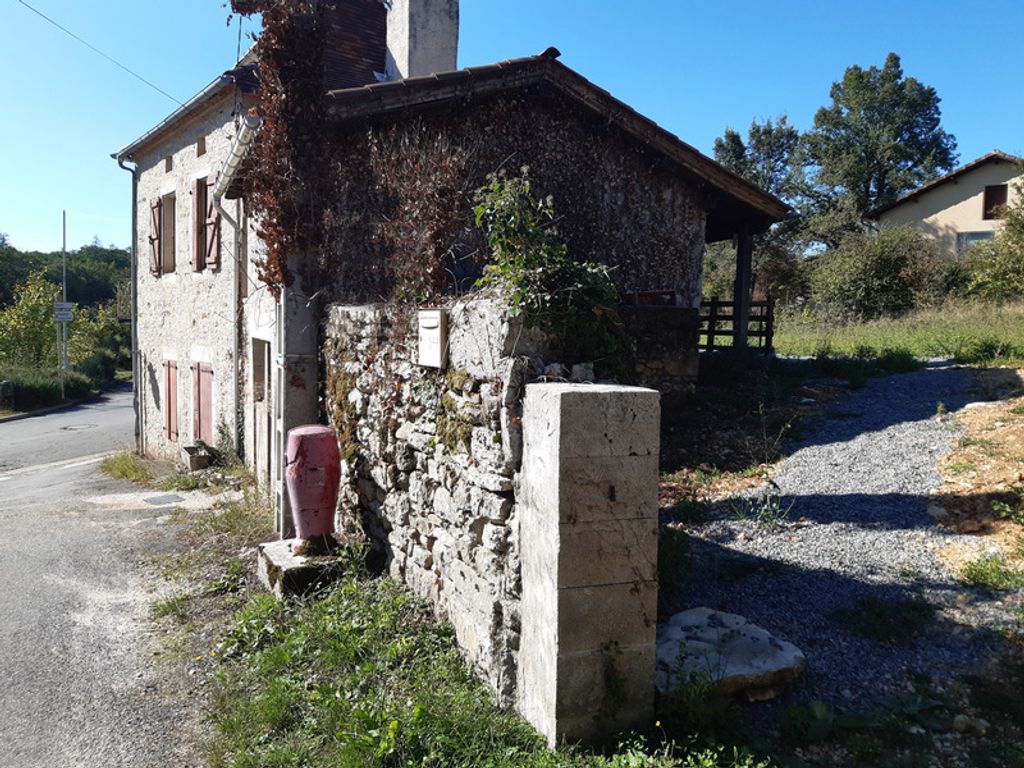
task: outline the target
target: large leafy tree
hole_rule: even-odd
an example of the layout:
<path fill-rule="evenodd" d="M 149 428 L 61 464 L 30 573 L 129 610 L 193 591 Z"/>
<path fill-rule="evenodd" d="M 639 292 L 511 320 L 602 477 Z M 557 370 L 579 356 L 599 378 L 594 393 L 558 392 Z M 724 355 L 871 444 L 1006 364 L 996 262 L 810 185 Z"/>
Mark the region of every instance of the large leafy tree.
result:
<path fill-rule="evenodd" d="M 745 138 L 733 128 L 727 128 L 722 136 L 715 140 L 713 151 L 716 161 L 761 188 L 785 201 L 798 211 L 804 207 L 806 188 L 800 131 L 783 115 L 778 118 L 752 122 Z M 797 216 L 777 224 L 754 240 L 755 289 L 759 293 L 768 293 L 786 298 L 800 292 L 798 255 L 802 249 L 801 218 Z M 705 278 L 706 295 L 731 295 L 735 268 L 735 251 L 730 245 L 722 244 L 709 247 Z"/>
<path fill-rule="evenodd" d="M 888 203 L 941 173 L 952 169 L 956 161 L 956 139 L 941 127 L 940 99 L 935 89 L 904 75 L 899 55 L 890 52 L 882 68 L 853 66 L 847 69 L 842 80 L 833 84 L 831 91 L 832 104 L 817 111 L 813 129 L 805 137 L 808 154 L 818 170 L 817 181 L 831 191 L 825 207 L 833 211 L 847 209 L 859 214 Z"/>

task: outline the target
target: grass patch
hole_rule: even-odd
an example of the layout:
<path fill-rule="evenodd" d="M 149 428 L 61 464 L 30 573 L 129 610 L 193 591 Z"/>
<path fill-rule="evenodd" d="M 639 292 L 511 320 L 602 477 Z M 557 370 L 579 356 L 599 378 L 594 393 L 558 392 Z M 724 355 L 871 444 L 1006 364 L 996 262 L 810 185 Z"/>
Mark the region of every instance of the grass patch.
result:
<path fill-rule="evenodd" d="M 140 457 L 132 451 L 126 450 L 107 457 L 100 463 L 100 470 L 111 477 L 128 480 L 135 483 L 144 484 L 151 482 L 152 476 L 148 468 Z"/>
<path fill-rule="evenodd" d="M 1024 302 L 1000 306 L 978 302 L 950 303 L 942 306 L 915 311 L 901 317 L 840 325 L 816 321 L 812 316 L 780 316 L 774 344 L 779 354 L 815 356 L 822 350 L 828 350 L 831 354 L 851 358 L 863 357 L 864 351 L 891 349 L 911 356 L 950 358 L 962 363 L 983 366 L 1024 365 Z"/>
<path fill-rule="evenodd" d="M 895 645 L 912 645 L 932 621 L 935 613 L 935 607 L 922 597 L 917 596 L 889 601 L 873 596 L 859 599 L 854 607 L 836 610 L 829 614 L 829 619 L 845 624 L 858 634 L 873 641 Z"/>
<path fill-rule="evenodd" d="M 157 618 L 172 618 L 180 622 L 184 622 L 188 617 L 188 606 L 190 598 L 186 595 L 176 595 L 169 598 L 155 602 L 152 607 L 153 616 Z"/>
<path fill-rule="evenodd" d="M 960 574 L 960 580 L 967 585 L 998 591 L 1007 591 L 1024 588 L 1024 572 L 1010 565 L 1005 556 L 997 554 L 990 554 L 966 563 L 963 567 Z"/>
<path fill-rule="evenodd" d="M 609 758 L 569 747 L 550 753 L 536 732 L 516 716 L 494 706 L 489 692 L 462 660 L 451 628 L 434 620 L 428 606 L 388 579 L 367 579 L 351 562 L 340 582 L 315 601 L 283 604 L 265 595 L 254 597 L 240 610 L 224 641 L 211 718 L 215 733 L 207 751 L 211 768 L 234 766 L 297 768 L 304 766 L 462 766 L 571 768 L 591 766 L 672 768 L 761 765 L 748 756 L 721 749 L 690 750 L 667 745 L 651 748 L 639 741 L 630 742 Z"/>
<path fill-rule="evenodd" d="M 159 479 L 156 484 L 157 488 L 163 491 L 173 492 L 174 491 L 191 491 L 196 490 L 203 486 L 198 476 L 191 474 L 174 474 Z"/>

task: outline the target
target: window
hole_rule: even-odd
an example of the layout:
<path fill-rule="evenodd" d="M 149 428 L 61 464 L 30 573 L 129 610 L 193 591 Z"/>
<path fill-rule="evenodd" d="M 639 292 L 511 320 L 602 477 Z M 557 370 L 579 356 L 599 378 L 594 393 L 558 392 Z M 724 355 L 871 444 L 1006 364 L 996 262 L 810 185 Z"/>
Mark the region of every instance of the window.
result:
<path fill-rule="evenodd" d="M 206 177 L 195 180 L 193 192 L 193 270 L 199 272 L 209 267 L 215 269 L 220 267 L 220 240 L 221 218 L 213 203 L 213 182 Z"/>
<path fill-rule="evenodd" d="M 177 442 L 178 436 L 177 367 L 176 361 L 164 361 L 164 437 L 171 442 Z"/>
<path fill-rule="evenodd" d="M 983 216 L 984 220 L 1000 219 L 1004 217 L 1004 209 L 1008 201 L 1008 184 L 986 186 L 984 191 Z"/>
<path fill-rule="evenodd" d="M 252 363 L 253 385 L 253 402 L 264 402 L 270 394 L 271 388 L 270 365 L 269 367 L 270 347 L 269 342 L 253 338 Z"/>
<path fill-rule="evenodd" d="M 202 156 L 206 154 L 206 136 L 202 136 L 197 139 L 196 146 L 196 153 L 197 157 Z"/>
<path fill-rule="evenodd" d="M 150 272 L 157 277 L 163 274 L 175 272 L 175 216 L 176 212 L 175 197 L 173 193 L 151 201 L 151 230 L 149 241 L 151 249 Z"/>
<path fill-rule="evenodd" d="M 957 249 L 958 253 L 963 253 L 977 243 L 992 239 L 995 233 L 991 231 L 978 231 L 974 232 L 963 232 L 957 234 Z"/>
<path fill-rule="evenodd" d="M 176 202 L 174 193 L 162 197 L 160 232 L 160 256 L 161 272 L 166 274 L 175 272 L 176 262 L 176 239 L 175 234 L 176 212 Z"/>
<path fill-rule="evenodd" d="M 193 440 L 201 441 L 211 446 L 214 444 L 212 410 L 213 372 L 212 367 L 205 363 L 193 363 L 192 367 L 193 399 Z"/>
<path fill-rule="evenodd" d="M 173 156 L 169 155 L 164 158 L 164 163 L 165 173 L 170 173 L 173 169 Z"/>

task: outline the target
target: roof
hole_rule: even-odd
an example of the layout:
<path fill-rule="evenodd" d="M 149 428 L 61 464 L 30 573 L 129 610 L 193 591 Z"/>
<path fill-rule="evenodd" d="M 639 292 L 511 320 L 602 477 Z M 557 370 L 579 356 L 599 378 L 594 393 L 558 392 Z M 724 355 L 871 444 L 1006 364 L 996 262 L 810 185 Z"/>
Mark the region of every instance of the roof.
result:
<path fill-rule="evenodd" d="M 785 203 L 717 163 L 557 60 L 561 53 L 550 48 L 538 56 L 514 59 L 496 64 L 333 91 L 328 93 L 327 114 L 338 121 L 389 114 L 412 108 L 547 84 L 585 108 L 596 113 L 668 160 L 686 176 L 720 193 L 721 201 L 709 214 L 708 242 L 729 237 L 746 224 L 754 231 L 762 231 L 791 213 Z"/>
<path fill-rule="evenodd" d="M 865 213 L 865 219 L 876 220 L 883 214 L 908 202 L 914 201 L 923 194 L 947 183 L 956 182 L 962 176 L 990 163 L 1004 163 L 1019 164 L 1024 163 L 1024 159 L 998 150 L 995 150 L 957 169 L 921 186 L 886 205 L 880 206 Z"/>

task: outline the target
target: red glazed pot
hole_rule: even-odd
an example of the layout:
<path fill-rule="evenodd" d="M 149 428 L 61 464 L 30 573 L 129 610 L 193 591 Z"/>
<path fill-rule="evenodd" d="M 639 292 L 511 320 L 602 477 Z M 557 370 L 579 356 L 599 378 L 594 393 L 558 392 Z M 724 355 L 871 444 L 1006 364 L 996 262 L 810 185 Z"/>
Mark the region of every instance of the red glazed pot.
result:
<path fill-rule="evenodd" d="M 334 518 L 339 491 L 340 475 L 340 456 L 335 430 L 319 425 L 308 425 L 289 430 L 286 457 L 286 481 L 293 518 L 298 538 L 305 540 L 334 533 Z"/>

